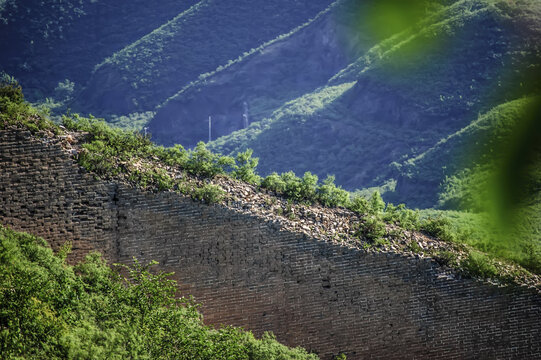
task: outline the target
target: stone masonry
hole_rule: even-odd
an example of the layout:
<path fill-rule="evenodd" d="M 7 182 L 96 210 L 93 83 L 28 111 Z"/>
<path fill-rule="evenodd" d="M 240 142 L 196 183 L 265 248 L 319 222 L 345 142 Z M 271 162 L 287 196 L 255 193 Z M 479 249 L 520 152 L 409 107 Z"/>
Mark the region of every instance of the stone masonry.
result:
<path fill-rule="evenodd" d="M 536 291 L 518 287 L 500 287 L 476 280 L 452 277 L 430 259 L 385 252 L 369 252 L 284 228 L 279 222 L 219 205 L 207 205 L 172 192 L 149 193 L 122 184 L 97 180 L 80 167 L 60 145 L 58 139 L 32 137 L 27 131 L 0 131 L 0 223 L 44 237 L 56 249 L 66 241 L 73 242 L 73 261 L 81 260 L 87 252 L 95 250 L 102 252 L 109 261 L 127 263 L 134 257 L 143 262 L 157 260 L 162 271 L 174 271 L 182 294 L 195 296 L 208 324 L 227 324 L 244 327 L 259 335 L 266 331 L 273 331 L 279 340 L 291 346 L 302 346 L 328 360 L 342 352 L 350 359 L 541 359 L 541 295 Z"/>

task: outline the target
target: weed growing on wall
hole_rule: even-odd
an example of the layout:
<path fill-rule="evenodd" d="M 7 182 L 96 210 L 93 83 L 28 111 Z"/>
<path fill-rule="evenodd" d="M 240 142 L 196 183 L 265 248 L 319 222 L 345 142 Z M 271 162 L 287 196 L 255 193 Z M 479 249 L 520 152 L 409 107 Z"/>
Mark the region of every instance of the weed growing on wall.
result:
<path fill-rule="evenodd" d="M 485 255 L 481 253 L 476 251 L 471 251 L 466 260 L 461 263 L 464 270 L 466 270 L 470 275 L 477 276 L 484 278 L 492 278 L 498 276 L 498 270 L 494 265 L 492 260 Z"/>
<path fill-rule="evenodd" d="M 48 114 L 42 109 L 36 109 L 24 100 L 24 96 L 21 87 L 14 78 L 4 73 L 0 73 L 0 129 L 4 129 L 8 127 L 20 125 L 34 133 L 44 130 L 50 130 L 58 134 L 60 131 L 47 117 Z"/>
<path fill-rule="evenodd" d="M 180 145 L 170 148 L 164 148 L 153 144 L 149 138 L 139 133 L 111 128 L 105 122 L 91 118 L 83 118 L 77 115 L 63 117 L 63 123 L 66 129 L 87 132 L 90 137 L 89 141 L 83 145 L 78 160 L 81 165 L 98 176 L 104 178 L 108 178 L 120 175 L 125 175 L 128 181 L 145 189 L 161 191 L 167 190 L 178 191 L 210 204 L 220 202 L 223 197 L 224 193 L 219 186 L 207 184 L 200 186 L 182 176 L 174 179 L 172 175 L 175 169 L 202 178 L 212 178 L 219 174 L 224 174 L 228 168 L 234 165 L 234 159 L 210 152 L 203 143 L 199 143 L 193 151 L 187 151 Z"/>
<path fill-rule="evenodd" d="M 205 202 L 208 204 L 213 204 L 221 202 L 225 195 L 225 193 L 219 186 L 210 184 L 205 184 L 205 185 L 194 190 L 193 195 L 195 198 Z"/>
<path fill-rule="evenodd" d="M 261 183 L 261 177 L 257 174 L 256 170 L 259 160 L 258 158 L 252 158 L 253 150 L 248 149 L 244 152 L 238 152 L 236 159 L 236 163 L 233 168 L 231 175 L 237 179 L 241 180 L 254 185 Z"/>

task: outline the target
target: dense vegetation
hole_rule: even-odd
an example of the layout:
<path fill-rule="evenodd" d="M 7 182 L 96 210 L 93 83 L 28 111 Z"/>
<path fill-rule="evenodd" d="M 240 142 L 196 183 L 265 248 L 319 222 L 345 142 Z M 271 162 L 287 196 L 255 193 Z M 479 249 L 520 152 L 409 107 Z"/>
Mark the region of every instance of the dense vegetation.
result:
<path fill-rule="evenodd" d="M 327 8 L 305 23 L 247 52 L 210 72 L 200 75 L 197 81 L 191 82 L 156 108 L 156 113 L 149 125 L 149 129 L 154 139 L 165 145 L 169 145 L 179 142 L 188 146 L 194 146 L 199 140 L 207 138 L 207 127 L 201 122 L 211 114 L 215 119 L 212 132 L 213 139 L 230 133 L 242 127 L 240 111 L 247 107 L 250 122 L 258 121 L 269 115 L 282 104 L 312 90 L 318 86 L 325 84 L 329 77 L 348 62 L 333 43 L 319 51 L 326 53 L 337 52 L 333 57 L 322 57 L 320 53 L 312 51 L 314 38 L 319 38 L 321 23 L 326 22 L 338 12 L 342 14 L 348 13 L 341 2 L 336 0 Z M 304 57 L 292 56 L 297 53 L 307 53 Z M 320 62 L 323 58 L 324 64 L 306 65 Z M 264 72 L 264 77 L 258 76 Z"/>
<path fill-rule="evenodd" d="M 541 249 L 540 229 L 541 223 L 541 206 L 539 188 L 540 150 L 536 144 L 540 143 L 541 133 L 538 124 L 540 109 L 539 97 L 528 97 L 505 103 L 480 116 L 468 126 L 440 141 L 424 153 L 396 167 L 403 174 L 402 187 L 395 190 L 404 198 L 425 203 L 436 203 L 437 207 L 446 211 L 424 210 L 428 214 L 440 214 L 449 219 L 454 229 L 459 229 L 468 235 L 464 238 L 465 242 L 480 250 L 500 257 L 512 259 L 539 273 L 539 260 Z M 433 188 L 440 191 L 425 191 L 420 194 L 407 193 L 413 188 L 403 184 L 430 184 L 427 189 Z"/>
<path fill-rule="evenodd" d="M 332 0 L 263 2 L 239 0 L 225 1 L 169 0 L 154 4 L 138 0 L 123 4 L 112 4 L 97 0 L 55 0 L 47 3 L 33 2 L 19 2 L 8 0 L 0 3 L 0 29 L 4 36 L 0 40 L 0 44 L 4 50 L 0 55 L 0 69 L 14 75 L 23 83 L 32 101 L 54 98 L 54 103 L 65 102 L 63 106 L 111 116 L 126 116 L 133 112 L 142 113 L 149 111 L 191 81 L 197 80 L 199 75 L 212 71 L 242 56 L 250 50 L 289 31 L 307 21 L 330 4 Z M 67 102 L 55 89 L 67 79 L 75 84 L 75 90 Z"/>
<path fill-rule="evenodd" d="M 15 232 L 0 225 L 0 352 L 3 358 L 62 359 L 123 359 L 127 358 L 154 359 L 317 359 L 301 348 L 291 349 L 278 343 L 271 334 L 266 334 L 259 341 L 250 333 L 237 328 L 227 327 L 216 329 L 204 325 L 195 303 L 189 298 L 178 298 L 176 282 L 170 279 L 170 274 L 152 271 L 151 264 L 140 264 L 135 259 L 132 266 L 117 266 L 110 268 L 98 253 L 89 254 L 84 261 L 73 267 L 64 262 L 71 248 L 67 242 L 55 255 L 42 239 L 27 234 Z"/>
<path fill-rule="evenodd" d="M 176 191 L 210 204 L 228 202 L 228 196 L 220 186 L 220 179 L 250 183 L 256 190 L 279 197 L 289 209 L 278 214 L 295 219 L 292 207 L 307 204 L 347 208 L 360 216 L 354 234 L 359 245 L 378 250 L 396 244 L 411 231 L 419 231 L 445 241 L 449 250 L 430 251 L 411 240 L 403 250 L 427 255 L 466 274 L 509 281 L 528 272 L 541 275 L 541 129 L 539 124 L 541 80 L 541 3 L 536 0 L 452 0 L 407 2 L 394 0 L 245 1 L 164 1 L 154 4 L 138 0 L 121 5 L 92 0 L 57 0 L 45 2 L 0 1 L 0 69 L 16 75 L 30 90 L 27 97 L 43 104 L 35 107 L 26 102 L 16 79 L 3 73 L 0 82 L 0 129 L 20 127 L 40 136 L 60 135 L 76 144 L 78 163 L 100 179 L 120 179 L 150 191 Z M 267 334 L 261 341 L 236 328 L 214 329 L 204 326 L 193 301 L 175 298 L 175 284 L 164 274 L 151 272 L 150 264 L 110 269 L 96 253 L 74 267 L 65 264 L 69 243 L 55 255 L 41 240 L 0 227 L 0 353 L 7 358 L 228 358 L 232 359 L 315 358 L 301 349 L 286 349 Z M 170 146 L 181 138 L 188 148 L 156 146 L 143 131 L 113 129 L 102 120 L 68 113 L 50 120 L 49 112 L 63 113 L 69 108 L 108 115 L 107 121 L 125 129 L 150 129 L 153 140 Z M 206 145 L 208 115 L 214 115 L 214 135 L 226 135 Z M 247 110 L 251 125 L 244 129 L 240 119 Z M 513 273 L 503 272 L 505 262 L 513 262 Z"/>

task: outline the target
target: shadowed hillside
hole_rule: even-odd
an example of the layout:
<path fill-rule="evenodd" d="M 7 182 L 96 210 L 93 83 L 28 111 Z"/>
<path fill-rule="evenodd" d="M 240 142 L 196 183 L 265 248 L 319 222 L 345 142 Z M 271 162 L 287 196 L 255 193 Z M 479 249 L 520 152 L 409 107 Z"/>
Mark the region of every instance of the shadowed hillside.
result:
<path fill-rule="evenodd" d="M 59 0 L 43 2 L 25 0 L 21 1 L 6 0 L 0 4 L 0 49 L 0 69 L 18 78 L 25 88 L 27 97 L 34 101 L 59 96 L 53 90 L 66 79 L 75 83 L 75 91 L 80 91 L 90 77 L 93 68 L 107 57 L 143 36 L 169 20 L 176 14 L 193 5 L 196 0 L 166 0 L 155 3 L 138 0 L 126 2 Z M 92 112 L 99 112 L 97 108 Z"/>
<path fill-rule="evenodd" d="M 247 1 L 243 0 L 225 1 L 203 0 L 138 40 L 112 55 L 97 66 L 80 100 L 87 109 L 99 108 L 101 113 L 123 114 L 139 110 L 150 110 L 190 82 L 197 80 L 199 75 L 214 70 L 219 66 L 224 65 L 263 43 L 291 30 L 311 18 L 330 4 L 332 0 L 302 1 Z"/>
<path fill-rule="evenodd" d="M 321 178 L 336 173 L 336 182 L 350 190 L 368 188 L 392 189 L 398 180 L 401 189 L 387 199 L 424 207 L 436 206 L 437 181 L 419 172 L 416 187 L 409 188 L 399 165 L 417 157 L 497 105 L 539 92 L 540 3 L 533 0 L 510 1 L 498 0 L 379 1 L 367 0 L 257 2 L 240 0 L 221 1 L 205 0 L 198 2 L 162 2 L 154 7 L 138 1 L 125 5 L 108 5 L 101 1 L 54 3 L 45 10 L 39 3 L 29 3 L 25 11 L 12 0 L 1 4 L 2 30 L 10 36 L 2 37 L 5 50 L 0 57 L 0 67 L 21 80 L 31 101 L 40 100 L 57 115 L 68 110 L 106 116 L 111 123 L 138 130 L 146 126 L 156 143 L 171 145 L 178 142 L 189 148 L 209 139 L 208 120 L 211 116 L 211 149 L 233 155 L 250 147 L 261 160 L 260 172 L 265 175 L 292 169 L 298 174 L 311 170 Z M 428 187 L 432 198 L 411 199 L 420 187 Z"/>
<path fill-rule="evenodd" d="M 215 139 L 270 116 L 274 110 L 287 101 L 292 100 L 325 84 L 329 78 L 352 61 L 376 41 L 356 30 L 356 14 L 363 9 L 363 4 L 349 1 L 336 1 L 328 8 L 306 23 L 264 44 L 224 67 L 220 67 L 200 80 L 189 85 L 160 105 L 156 115 L 150 123 L 149 130 L 156 141 L 166 144 L 182 143 L 191 147 L 201 140 L 208 140 L 207 121 L 209 115 L 213 120 L 212 138 Z M 247 118 L 246 124 L 242 121 L 245 114 Z"/>
<path fill-rule="evenodd" d="M 301 174 L 311 168 L 320 176 L 330 173 L 337 173 L 337 182 L 350 189 L 381 185 L 394 176 L 394 162 L 400 163 L 429 149 L 440 140 L 468 125 L 477 115 L 507 100 L 535 92 L 539 86 L 536 75 L 539 69 L 538 46 L 539 33 L 519 25 L 521 17 L 508 8 L 482 2 L 461 1 L 424 20 L 419 26 L 392 37 L 374 46 L 330 80 L 328 84 L 283 105 L 259 123 L 254 123 L 248 128 L 216 140 L 211 147 L 226 154 L 249 148 L 263 161 L 262 173 L 291 169 Z M 406 200 L 399 197 L 395 199 L 401 202 Z"/>

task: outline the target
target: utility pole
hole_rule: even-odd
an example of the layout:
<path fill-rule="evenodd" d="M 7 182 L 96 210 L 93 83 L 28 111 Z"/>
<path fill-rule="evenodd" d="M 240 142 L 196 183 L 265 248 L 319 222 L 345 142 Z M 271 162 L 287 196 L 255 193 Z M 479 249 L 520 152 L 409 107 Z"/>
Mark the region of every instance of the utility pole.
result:
<path fill-rule="evenodd" d="M 243 127 L 246 128 L 249 126 L 249 119 L 248 110 L 248 106 L 247 102 L 243 102 L 243 116 L 242 114 L 243 120 Z"/>
<path fill-rule="evenodd" d="M 211 117 L 209 114 L 208 123 L 208 142 L 211 142 L 211 125 L 212 119 L 211 121 Z"/>

